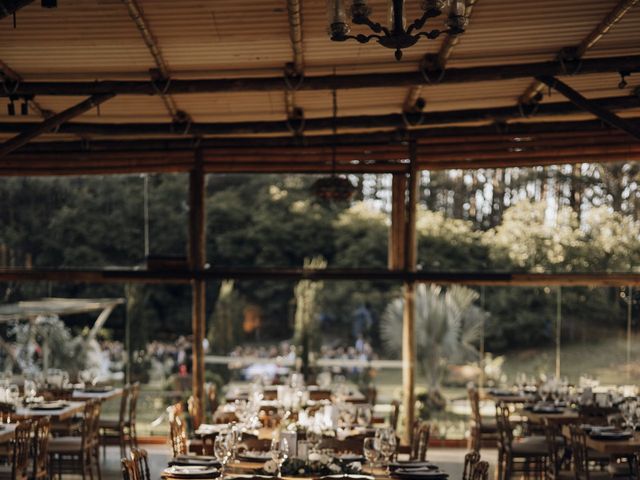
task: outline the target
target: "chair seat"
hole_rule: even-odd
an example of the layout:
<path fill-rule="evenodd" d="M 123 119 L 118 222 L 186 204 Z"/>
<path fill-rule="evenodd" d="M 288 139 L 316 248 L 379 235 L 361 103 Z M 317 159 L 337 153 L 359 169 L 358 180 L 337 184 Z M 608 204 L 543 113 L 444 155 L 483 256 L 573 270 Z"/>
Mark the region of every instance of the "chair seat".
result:
<path fill-rule="evenodd" d="M 513 442 L 512 449 L 513 454 L 517 456 L 548 456 L 548 448 L 546 442 L 546 438 L 541 436 L 532 436 L 530 437 L 524 437 Z"/>
<path fill-rule="evenodd" d="M 495 418 L 487 418 L 483 417 L 482 422 L 480 426 L 480 433 L 497 433 L 497 426 Z"/>
<path fill-rule="evenodd" d="M 119 421 L 120 420 L 114 419 L 113 420 L 107 419 L 103 420 L 101 419 L 99 423 L 99 427 L 100 429 L 121 430 L 124 425 L 124 424 Z"/>
<path fill-rule="evenodd" d="M 69 453 L 80 452 L 82 449 L 82 441 L 80 437 L 75 437 L 69 436 L 67 437 L 57 437 L 51 438 L 49 442 L 48 449 L 50 454 L 61 453 Z"/>

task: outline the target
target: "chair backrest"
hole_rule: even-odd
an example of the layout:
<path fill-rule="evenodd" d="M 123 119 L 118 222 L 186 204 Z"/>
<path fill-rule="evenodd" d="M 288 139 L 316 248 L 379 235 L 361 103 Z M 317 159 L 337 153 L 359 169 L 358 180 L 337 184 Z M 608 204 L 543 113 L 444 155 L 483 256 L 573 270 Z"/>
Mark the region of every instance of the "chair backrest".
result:
<path fill-rule="evenodd" d="M 147 450 L 135 448 L 131 448 L 131 456 L 135 466 L 136 471 L 135 472 L 138 480 L 150 480 L 150 473 L 148 459 L 148 455 Z"/>
<path fill-rule="evenodd" d="M 500 451 L 506 452 L 510 452 L 513 441 L 513 429 L 509 417 L 510 412 L 508 406 L 502 402 L 498 402 L 496 405 L 496 422 L 498 433 L 498 447 Z"/>
<path fill-rule="evenodd" d="M 130 396 L 129 404 L 128 421 L 130 425 L 134 425 L 136 421 L 137 402 L 139 397 L 140 389 L 140 382 L 135 382 L 130 389 L 130 393 L 129 398 Z"/>
<path fill-rule="evenodd" d="M 173 453 L 173 456 L 184 455 L 188 453 L 187 437 L 186 432 L 186 427 L 181 417 L 182 407 L 180 403 L 178 403 L 171 406 L 167 409 L 169 419 L 170 433 L 170 440 Z"/>
<path fill-rule="evenodd" d="M 208 401 L 209 407 L 210 416 L 213 417 L 218 409 L 219 405 L 217 386 L 215 383 L 210 383 L 206 385 L 206 393 Z"/>
<path fill-rule="evenodd" d="M 559 452 L 561 446 L 558 445 L 557 438 L 561 433 L 557 425 L 549 421 L 545 417 L 544 422 L 544 429 L 549 459 L 547 463 L 548 471 L 548 478 L 558 478 L 558 473 L 561 467 L 562 458 Z"/>
<path fill-rule="evenodd" d="M 28 477 L 29 471 L 29 457 L 31 442 L 32 422 L 27 420 L 17 424 L 14 434 L 13 445 L 12 472 L 12 480 L 26 480 Z"/>
<path fill-rule="evenodd" d="M 471 408 L 472 419 L 477 425 L 481 425 L 481 420 L 479 400 L 479 393 L 474 384 L 470 384 L 467 389 L 468 396 Z"/>
<path fill-rule="evenodd" d="M 413 434 L 411 443 L 410 456 L 411 460 L 425 461 L 426 459 L 427 452 L 430 435 L 431 427 L 429 423 L 422 421 L 415 421 L 413 428 Z"/>
<path fill-rule="evenodd" d="M 92 410 L 90 420 L 88 432 L 89 440 L 93 446 L 94 445 L 99 443 L 99 423 L 102 405 L 100 401 L 96 399 L 97 400 L 92 400 L 88 403 L 91 407 Z"/>
<path fill-rule="evenodd" d="M 51 427 L 51 423 L 49 417 L 42 417 L 34 422 L 34 443 L 33 466 L 33 477 L 36 479 L 47 478 L 49 474 L 49 461 L 48 450 L 49 438 Z"/>
<path fill-rule="evenodd" d="M 474 468 L 476 464 L 480 461 L 480 453 L 474 450 L 467 453 L 464 458 L 464 464 L 462 476 L 462 480 L 471 480 L 471 476 Z"/>
<path fill-rule="evenodd" d="M 187 408 L 189 416 L 191 422 L 191 426 L 193 430 L 197 430 L 201 423 L 201 418 L 200 403 L 193 395 L 188 398 L 187 403 Z"/>
<path fill-rule="evenodd" d="M 392 409 L 390 417 L 390 425 L 393 429 L 397 431 L 400 411 L 400 402 L 397 400 L 393 400 L 391 403 Z"/>
<path fill-rule="evenodd" d="M 127 413 L 127 408 L 129 404 L 129 398 L 132 386 L 128 384 L 123 387 L 121 396 L 120 400 L 119 413 L 118 419 L 121 429 L 124 424 L 126 420 Z"/>
<path fill-rule="evenodd" d="M 121 468 L 122 476 L 123 480 L 139 480 L 136 475 L 136 466 L 134 461 L 126 458 L 121 458 Z"/>
<path fill-rule="evenodd" d="M 588 451 L 586 443 L 586 435 L 583 429 L 577 424 L 570 425 L 571 447 L 574 465 L 574 470 L 577 478 L 580 479 L 589 480 Z"/>
<path fill-rule="evenodd" d="M 479 460 L 474 466 L 471 473 L 470 480 L 488 480 L 489 464 L 487 461 Z"/>

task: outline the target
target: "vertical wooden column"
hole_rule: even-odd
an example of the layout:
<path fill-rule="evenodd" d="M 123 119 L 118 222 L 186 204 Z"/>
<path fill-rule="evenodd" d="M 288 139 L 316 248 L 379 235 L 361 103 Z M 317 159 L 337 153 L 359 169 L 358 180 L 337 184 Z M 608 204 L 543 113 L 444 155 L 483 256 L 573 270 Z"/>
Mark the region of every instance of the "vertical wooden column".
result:
<path fill-rule="evenodd" d="M 405 261 L 405 241 L 406 219 L 406 187 L 407 183 L 405 174 L 393 174 L 392 179 L 392 198 L 391 225 L 389 231 L 388 268 L 392 270 L 403 270 Z"/>
<path fill-rule="evenodd" d="M 202 164 L 202 157 L 199 149 L 195 153 L 195 167 L 190 171 L 189 184 L 189 260 L 191 271 L 200 271 L 204 269 L 206 257 L 205 232 L 205 179 Z M 195 411 L 198 423 L 201 421 L 204 403 L 204 358 L 203 343 L 205 335 L 206 311 L 206 282 L 200 278 L 191 279 L 192 292 L 192 322 L 193 344 L 192 369 L 192 383 L 193 397 L 196 402 Z"/>
<path fill-rule="evenodd" d="M 404 426 L 403 443 L 410 444 L 412 439 L 413 427 L 415 416 L 415 376 L 416 354 L 415 331 L 415 281 L 406 281 L 403 288 L 404 292 L 403 332 L 402 348 L 403 374 L 403 394 Z M 408 272 L 415 272 L 417 259 L 416 224 L 416 212 L 419 190 L 419 172 L 417 168 L 416 153 L 416 146 L 415 141 L 410 143 L 410 171 L 408 181 L 408 195 L 406 205 L 406 214 L 404 242 L 404 269 Z"/>

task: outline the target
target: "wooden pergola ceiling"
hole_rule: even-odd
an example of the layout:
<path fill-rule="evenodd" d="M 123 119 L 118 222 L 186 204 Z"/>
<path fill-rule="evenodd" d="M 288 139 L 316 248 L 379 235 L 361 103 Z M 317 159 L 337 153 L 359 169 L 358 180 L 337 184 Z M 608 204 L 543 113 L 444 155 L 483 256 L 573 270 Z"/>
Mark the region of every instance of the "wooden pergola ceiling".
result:
<path fill-rule="evenodd" d="M 194 0 L 179 2 L 140 0 L 105 1 L 91 0 L 61 1 L 56 9 L 42 9 L 39 2 L 0 0 L 0 96 L 30 103 L 29 116 L 10 116 L 0 110 L 0 175 L 104 173 L 189 170 L 195 162 L 194 149 L 201 146 L 205 171 L 318 172 L 330 170 L 330 150 L 314 148 L 332 142 L 330 89 L 338 88 L 340 142 L 352 148 L 340 151 L 338 171 L 407 172 L 408 145 L 416 140 L 418 168 L 461 168 L 540 165 L 565 162 L 637 160 L 640 111 L 640 17 L 639 0 L 511 2 L 507 0 L 468 0 L 469 29 L 461 36 L 422 42 L 406 51 L 402 62 L 396 62 L 391 51 L 374 44 L 334 43 L 327 38 L 325 2 L 293 0 L 255 2 L 228 0 L 205 3 Z M 503 137 L 488 149 L 483 139 L 527 130 L 537 134 L 527 149 Z M 570 131 L 570 125 L 589 134 L 589 145 L 576 143 L 574 135 L 546 144 L 547 134 Z M 444 137 L 440 150 L 433 150 L 421 138 Z M 376 15 L 385 15 L 385 1 L 370 1 Z M 407 0 L 408 17 L 419 15 L 418 2 Z M 627 88 L 619 89 L 620 72 L 627 73 Z M 259 28 L 249 30 L 246 26 L 251 19 L 259 19 Z M 420 97 L 427 105 L 421 113 L 415 103 Z M 464 146 L 451 135 L 466 138 Z"/>

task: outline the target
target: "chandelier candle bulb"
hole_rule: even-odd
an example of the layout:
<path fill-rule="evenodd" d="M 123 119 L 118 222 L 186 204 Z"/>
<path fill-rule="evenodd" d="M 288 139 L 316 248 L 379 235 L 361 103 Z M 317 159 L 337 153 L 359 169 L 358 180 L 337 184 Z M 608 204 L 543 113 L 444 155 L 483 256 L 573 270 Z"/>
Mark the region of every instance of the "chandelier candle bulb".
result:
<path fill-rule="evenodd" d="M 343 0 L 327 0 L 327 7 L 329 26 L 329 33 L 332 40 L 344 40 L 346 35 L 349 33 L 350 29 L 347 23 L 345 10 Z"/>

